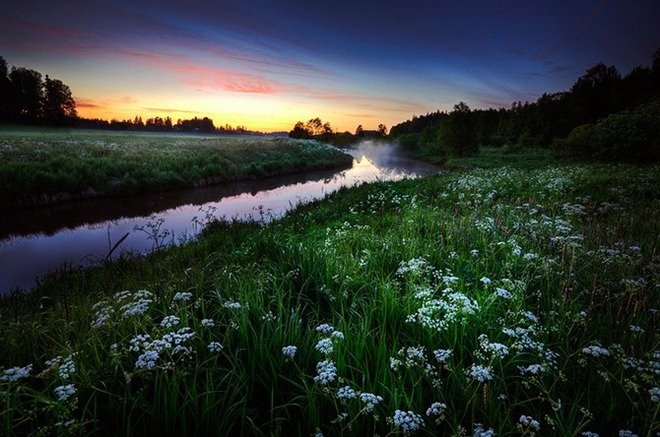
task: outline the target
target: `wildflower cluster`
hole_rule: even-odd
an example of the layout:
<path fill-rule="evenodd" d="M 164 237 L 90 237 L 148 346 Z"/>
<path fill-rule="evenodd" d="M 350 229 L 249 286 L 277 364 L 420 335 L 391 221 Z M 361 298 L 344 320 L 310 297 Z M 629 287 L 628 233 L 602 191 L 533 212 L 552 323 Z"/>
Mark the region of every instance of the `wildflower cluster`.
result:
<path fill-rule="evenodd" d="M 195 336 L 194 331 L 186 326 L 174 332 L 169 332 L 158 338 L 152 340 L 150 335 L 146 334 L 136 335 L 130 342 L 129 350 L 140 353 L 135 363 L 136 369 L 148 370 L 155 368 L 162 354 L 167 353 L 171 357 L 178 355 L 188 355 L 192 353 L 192 349 L 189 343 Z M 222 346 L 218 344 L 212 347 L 218 350 Z"/>
<path fill-rule="evenodd" d="M 99 301 L 91 308 L 95 311 L 94 319 L 90 325 L 94 328 L 100 328 L 110 323 L 117 323 L 128 317 L 144 315 L 150 307 L 155 299 L 152 293 L 146 290 L 140 290 L 133 293 L 129 291 L 123 291 L 115 294 L 109 299 Z"/>
<path fill-rule="evenodd" d="M 393 421 L 394 426 L 401 429 L 405 434 L 414 432 L 420 429 L 424 426 L 424 422 L 422 416 L 412 411 L 406 411 L 396 410 L 394 414 Z"/>

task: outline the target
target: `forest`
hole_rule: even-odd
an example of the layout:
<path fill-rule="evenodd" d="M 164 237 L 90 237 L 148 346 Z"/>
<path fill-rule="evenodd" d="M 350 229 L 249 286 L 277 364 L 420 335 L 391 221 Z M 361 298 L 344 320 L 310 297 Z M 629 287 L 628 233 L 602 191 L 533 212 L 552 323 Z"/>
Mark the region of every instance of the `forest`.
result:
<path fill-rule="evenodd" d="M 567 92 L 545 93 L 535 102 L 514 102 L 509 109 L 472 109 L 463 102 L 456 104 L 451 112 L 440 111 L 418 116 L 392 127 L 390 137 L 397 139 L 403 147 L 417 154 L 441 160 L 453 156 L 472 156 L 483 146 L 503 147 L 507 150 L 530 147 L 550 148 L 561 156 L 604 161 L 657 161 L 660 157 L 658 139 L 660 135 L 660 49 L 654 53 L 650 67 L 638 66 L 624 76 L 613 66 L 599 63 L 588 69 Z"/>

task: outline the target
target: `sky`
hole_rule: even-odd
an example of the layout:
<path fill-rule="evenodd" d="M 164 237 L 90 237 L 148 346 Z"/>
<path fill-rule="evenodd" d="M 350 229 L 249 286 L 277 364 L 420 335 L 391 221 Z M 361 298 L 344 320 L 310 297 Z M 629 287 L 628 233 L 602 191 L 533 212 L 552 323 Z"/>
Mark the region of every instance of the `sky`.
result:
<path fill-rule="evenodd" d="M 273 131 L 290 130 L 296 121 L 319 117 L 337 129 L 354 131 L 358 123 L 371 130 L 381 123 L 391 126 L 419 114 L 450 109 L 461 100 L 472 108 L 509 107 L 513 101 L 535 101 L 542 93 L 567 90 L 586 69 L 599 62 L 615 65 L 624 74 L 637 65 L 649 65 L 654 51 L 660 47 L 660 1 L 610 0 L 536 1 L 431 1 L 299 1 L 180 1 L 24 0 L 4 3 L 0 17 L 0 53 L 10 65 L 32 68 L 70 85 L 80 116 L 106 119 L 169 116 L 174 120 L 209 115 L 217 125 L 242 125 L 254 130 Z"/>

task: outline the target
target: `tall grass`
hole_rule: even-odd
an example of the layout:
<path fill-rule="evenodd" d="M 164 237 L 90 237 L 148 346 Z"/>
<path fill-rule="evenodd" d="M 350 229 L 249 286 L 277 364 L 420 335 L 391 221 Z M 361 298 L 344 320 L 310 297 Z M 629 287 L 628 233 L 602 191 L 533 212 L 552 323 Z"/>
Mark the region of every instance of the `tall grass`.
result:
<path fill-rule="evenodd" d="M 143 259 L 129 259 L 48 279 L 35 293 L 5 298 L 0 315 L 0 367 L 8 367 L 34 365 L 24 379 L 0 381 L 0 422 L 5 434 L 42 433 L 291 434 L 361 435 L 399 433 L 473 435 L 577 435 L 588 432 L 611 435 L 623 430 L 649 436 L 659 431 L 658 272 L 658 169 L 627 166 L 583 165 L 523 169 L 501 168 L 391 183 L 376 183 L 342 190 L 324 200 L 297 209 L 283 219 L 264 226 L 252 223 L 213 223 L 197 242 L 161 251 Z M 76 392 L 59 401 L 55 388 L 72 384 Z M 39 297 L 49 297 L 54 305 L 41 309 Z M 285 346 L 297 346 L 295 355 L 282 353 Z M 68 356 L 76 371 L 67 372 Z M 59 355 L 58 363 L 44 364 Z"/>
<path fill-rule="evenodd" d="M 349 166 L 353 159 L 329 146 L 313 141 L 248 137 L 229 137 L 162 134 L 124 134 L 68 130 L 48 130 L 42 133 L 31 131 L 0 131 L 0 203 L 4 208 L 47 203 L 81 197 L 113 196 L 157 191 L 318 169 Z"/>

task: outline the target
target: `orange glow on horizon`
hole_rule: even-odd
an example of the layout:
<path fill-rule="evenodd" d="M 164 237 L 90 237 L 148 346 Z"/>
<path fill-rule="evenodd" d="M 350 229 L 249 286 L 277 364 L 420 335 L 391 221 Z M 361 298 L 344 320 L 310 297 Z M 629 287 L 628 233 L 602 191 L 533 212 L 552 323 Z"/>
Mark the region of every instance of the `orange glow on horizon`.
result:
<path fill-rule="evenodd" d="M 206 110 L 202 109 L 209 106 L 204 102 L 199 102 L 200 109 L 196 110 L 193 101 L 180 104 L 170 101 L 160 103 L 150 98 L 144 101 L 127 97 L 110 98 L 105 100 L 98 99 L 76 99 L 78 116 L 85 118 L 109 120 L 132 120 L 138 115 L 145 123 L 148 118 L 159 117 L 163 118 L 170 117 L 174 125 L 180 119 L 186 119 L 208 117 L 212 119 L 216 127 L 230 125 L 235 128 L 241 126 L 253 131 L 270 132 L 290 131 L 297 121 L 305 121 L 319 116 L 324 122 L 329 122 L 336 132 L 354 132 L 358 125 L 362 125 L 364 129 L 377 129 L 378 124 L 384 123 L 388 128 L 401 121 L 397 119 L 385 120 L 371 114 L 340 113 L 334 109 L 332 114 L 324 115 L 324 108 L 320 108 L 316 111 L 310 110 L 308 106 L 292 107 L 288 104 L 261 98 L 260 104 L 254 104 L 248 95 L 243 94 L 234 101 L 231 109 L 220 110 L 210 107 Z"/>

